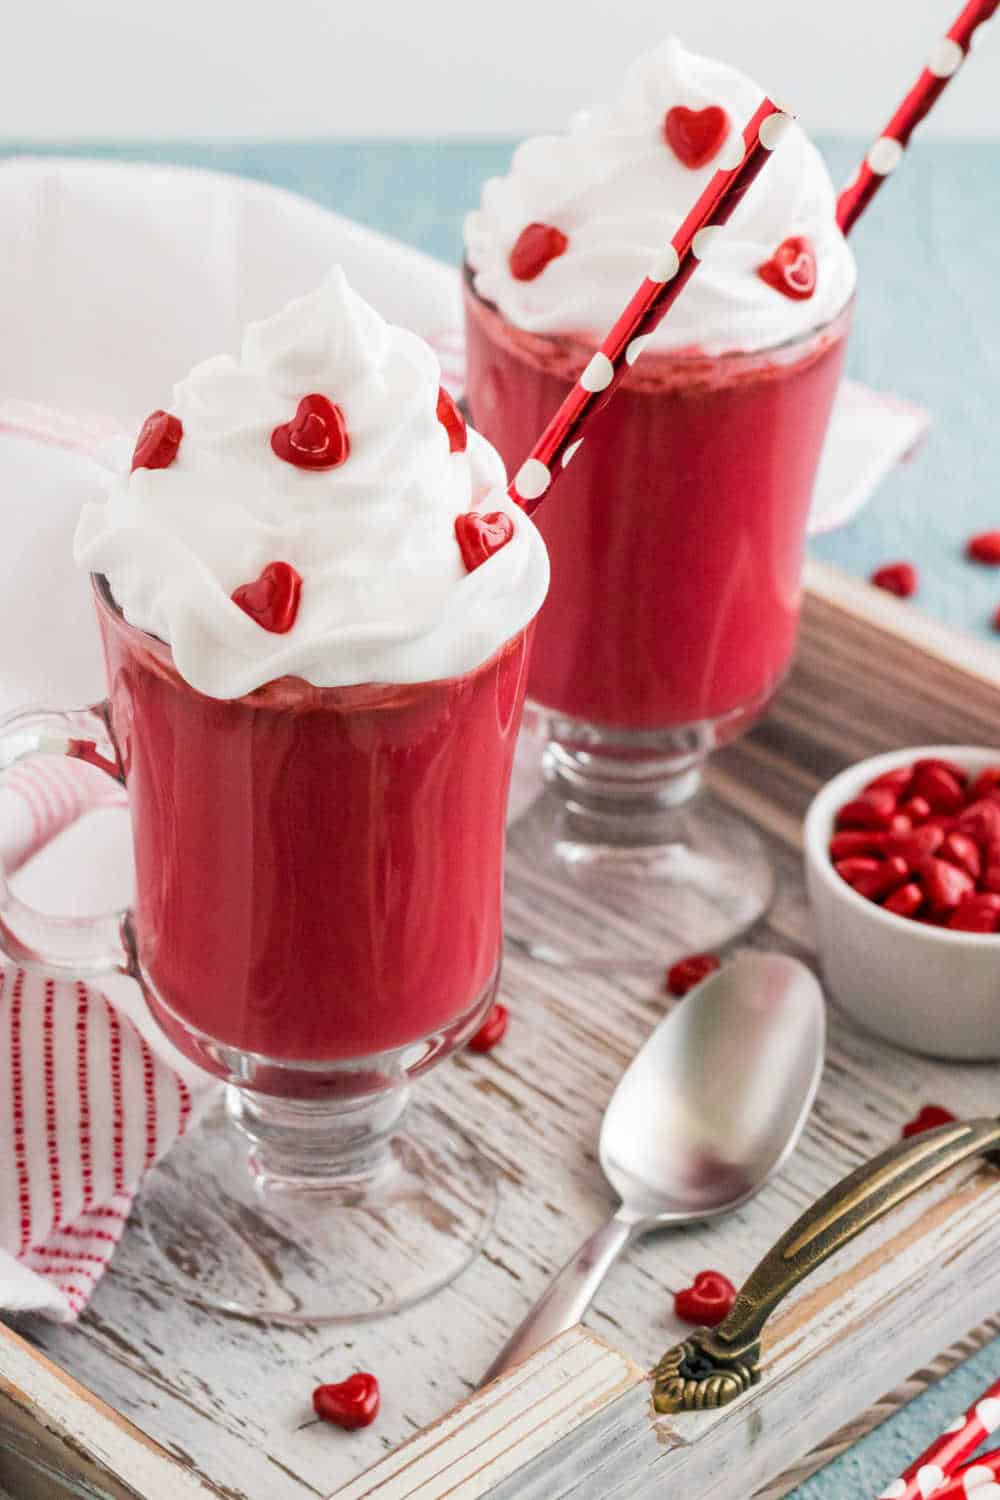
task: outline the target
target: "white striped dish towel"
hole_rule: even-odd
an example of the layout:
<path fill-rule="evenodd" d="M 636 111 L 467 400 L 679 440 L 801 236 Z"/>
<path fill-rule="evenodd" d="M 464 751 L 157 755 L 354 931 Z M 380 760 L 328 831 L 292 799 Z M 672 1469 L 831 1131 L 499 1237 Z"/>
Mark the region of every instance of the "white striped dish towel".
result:
<path fill-rule="evenodd" d="M 3 963 L 0 967 L 0 1306 L 10 1311 L 35 1309 L 61 1320 L 74 1320 L 86 1305 L 124 1229 L 136 1188 L 144 1172 L 186 1129 L 212 1086 L 189 1083 L 155 1053 L 139 1029 L 96 988 L 82 980 L 58 979 Z M 0 782 L 0 857 L 9 875 L 83 813 L 124 803 L 124 791 L 100 772 L 78 763 L 41 758 L 14 768 Z"/>

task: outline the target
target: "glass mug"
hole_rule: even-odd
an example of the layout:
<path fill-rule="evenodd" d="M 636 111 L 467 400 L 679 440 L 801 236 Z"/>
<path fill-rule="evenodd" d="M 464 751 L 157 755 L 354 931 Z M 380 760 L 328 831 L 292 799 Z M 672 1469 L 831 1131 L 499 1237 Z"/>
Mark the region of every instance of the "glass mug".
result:
<path fill-rule="evenodd" d="M 42 917 L 4 890 L 0 910 L 0 945 L 12 958 L 77 975 L 121 970 L 138 980 L 150 1011 L 171 1042 L 227 1085 L 224 1105 L 177 1145 L 146 1182 L 142 1219 L 175 1277 L 195 1300 L 275 1321 L 345 1320 L 397 1310 L 447 1283 L 476 1256 L 493 1219 L 494 1174 L 464 1136 L 434 1109 L 418 1107 L 405 1129 L 411 1082 L 469 1039 L 494 1003 L 500 971 L 506 802 L 526 684 L 530 624 L 481 666 L 456 678 L 416 684 L 322 688 L 286 677 L 232 702 L 204 697 L 178 675 L 166 644 L 126 623 L 102 578 L 92 580 L 110 689 L 106 702 L 78 712 L 26 711 L 0 721 L 0 766 L 34 753 L 64 753 L 100 767 L 127 788 L 136 870 L 136 902 L 129 912 L 87 919 Z"/>
<path fill-rule="evenodd" d="M 538 617 L 529 681 L 527 722 L 544 738 L 545 791 L 510 830 L 507 933 L 541 959 L 599 967 L 663 966 L 672 956 L 718 945 L 747 928 L 766 911 L 774 887 L 770 863 L 756 831 L 701 788 L 701 767 L 712 750 L 743 733 L 766 708 L 788 669 L 795 647 L 805 540 L 814 481 L 843 364 L 853 304 L 830 322 L 793 341 L 754 353 L 644 352 L 611 402 L 591 415 L 582 444 L 535 518 L 551 556 L 551 589 Z M 585 338 L 525 332 L 476 294 L 466 269 L 467 399 L 471 419 L 514 473 L 593 352 Z"/>

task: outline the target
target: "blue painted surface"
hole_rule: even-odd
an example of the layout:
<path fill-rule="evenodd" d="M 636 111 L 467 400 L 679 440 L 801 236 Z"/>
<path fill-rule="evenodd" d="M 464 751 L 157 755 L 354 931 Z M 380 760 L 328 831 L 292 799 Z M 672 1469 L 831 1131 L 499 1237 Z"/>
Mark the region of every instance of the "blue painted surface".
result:
<path fill-rule="evenodd" d="M 935 143 L 917 145 L 853 236 L 863 275 L 848 369 L 856 378 L 914 401 L 933 412 L 934 430 L 919 456 L 888 479 L 867 511 L 842 532 L 815 542 L 815 553 L 863 577 L 882 562 L 908 558 L 918 565 L 921 577 L 919 608 L 992 639 L 990 617 L 1000 602 L 1000 571 L 974 567 L 962 558 L 963 541 L 976 530 L 1000 528 L 1000 145 Z M 458 260 L 463 214 L 475 204 L 482 179 L 507 167 L 512 143 L 484 142 L 315 143 L 86 145 L 46 146 L 48 152 L 209 166 L 282 185 L 448 260 Z M 1000 1345 L 995 1342 L 795 1492 L 795 1500 L 869 1500 L 1000 1372 Z M 844 180 L 858 160 L 863 143 L 829 139 L 823 143 L 836 181 Z M 0 155 L 32 145 L 8 142 Z"/>

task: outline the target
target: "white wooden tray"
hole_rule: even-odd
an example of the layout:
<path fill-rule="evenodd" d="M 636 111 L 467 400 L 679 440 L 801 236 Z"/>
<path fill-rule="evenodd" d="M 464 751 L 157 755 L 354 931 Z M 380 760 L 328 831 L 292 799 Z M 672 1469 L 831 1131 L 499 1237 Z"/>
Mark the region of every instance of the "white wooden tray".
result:
<path fill-rule="evenodd" d="M 456 1285 L 427 1304 L 386 1322 L 338 1329 L 263 1330 L 188 1306 L 164 1277 L 136 1222 L 77 1330 L 25 1320 L 19 1331 L 162 1446 L 163 1454 L 105 1412 L 95 1429 L 94 1405 L 21 1343 L 0 1340 L 0 1490 L 35 1500 L 24 1477 L 47 1451 L 58 1473 L 89 1462 L 91 1493 L 164 1500 L 209 1495 L 231 1500 L 477 1500 L 632 1500 L 682 1491 L 687 1500 L 743 1500 L 761 1487 L 776 1498 L 815 1462 L 808 1450 L 830 1451 L 844 1422 L 855 1432 L 893 1407 L 883 1396 L 933 1359 L 934 1367 L 902 1388 L 906 1395 L 985 1334 L 966 1335 L 1000 1304 L 1000 1172 L 970 1164 L 929 1188 L 818 1272 L 768 1325 L 762 1385 L 724 1411 L 656 1418 L 645 1372 L 685 1330 L 673 1318 L 671 1292 L 707 1266 L 740 1280 L 807 1203 L 858 1163 L 898 1138 L 901 1124 L 925 1101 L 968 1115 L 997 1113 L 998 1068 L 937 1064 L 894 1051 L 833 1015 L 827 1069 L 812 1122 L 788 1169 L 755 1201 L 723 1222 L 648 1239 L 614 1272 L 587 1322 L 495 1386 L 461 1406 L 510 1329 L 608 1204 L 594 1152 L 601 1112 L 621 1070 L 665 1007 L 661 978 L 557 972 L 511 953 L 502 986 L 514 1018 L 502 1047 L 486 1057 L 460 1056 L 423 1087 L 493 1155 L 503 1180 L 499 1223 L 483 1257 Z M 747 740 L 719 755 L 710 780 L 769 834 L 782 885 L 772 916 L 752 942 L 809 957 L 811 939 L 797 852 L 800 816 L 815 785 L 848 761 L 881 749 L 931 741 L 1000 743 L 1000 655 L 922 619 L 908 607 L 813 565 L 798 665 L 772 713 Z M 312 1386 L 369 1367 L 383 1382 L 383 1411 L 374 1427 L 349 1435 L 315 1422 L 309 1405 Z"/>

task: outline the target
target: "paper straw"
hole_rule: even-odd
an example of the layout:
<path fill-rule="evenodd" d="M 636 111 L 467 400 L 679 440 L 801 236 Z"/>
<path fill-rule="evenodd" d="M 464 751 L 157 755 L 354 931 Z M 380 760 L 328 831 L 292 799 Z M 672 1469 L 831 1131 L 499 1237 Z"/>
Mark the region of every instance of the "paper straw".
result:
<path fill-rule="evenodd" d="M 944 1496 L 946 1482 L 954 1477 L 959 1467 L 992 1432 L 1000 1428 L 1000 1380 L 997 1380 L 938 1438 L 908 1467 L 900 1477 L 880 1492 L 878 1500 L 927 1500 L 931 1496 Z"/>
<path fill-rule="evenodd" d="M 901 103 L 881 134 L 872 145 L 854 178 L 841 192 L 837 205 L 837 221 L 846 236 L 884 182 L 900 163 L 913 131 L 929 112 L 962 64 L 976 40 L 976 32 L 996 13 L 1000 0 L 969 0 L 947 33 L 934 46 L 918 79 Z"/>
<path fill-rule="evenodd" d="M 951 1480 L 947 1481 L 944 1487 L 934 1492 L 934 1500 L 977 1500 L 996 1500 L 1000 1493 L 1000 1451 L 991 1450 L 959 1468 Z"/>
<path fill-rule="evenodd" d="M 780 141 L 793 117 L 766 98 L 742 131 L 742 152 L 738 135 L 725 149 L 737 148 L 705 188 L 674 237 L 652 263 L 649 272 L 543 432 L 508 487 L 509 497 L 531 515 L 580 444 L 588 416 L 598 403 L 603 407 L 641 351 L 645 340 L 663 318 L 709 250 L 710 245 Z"/>

